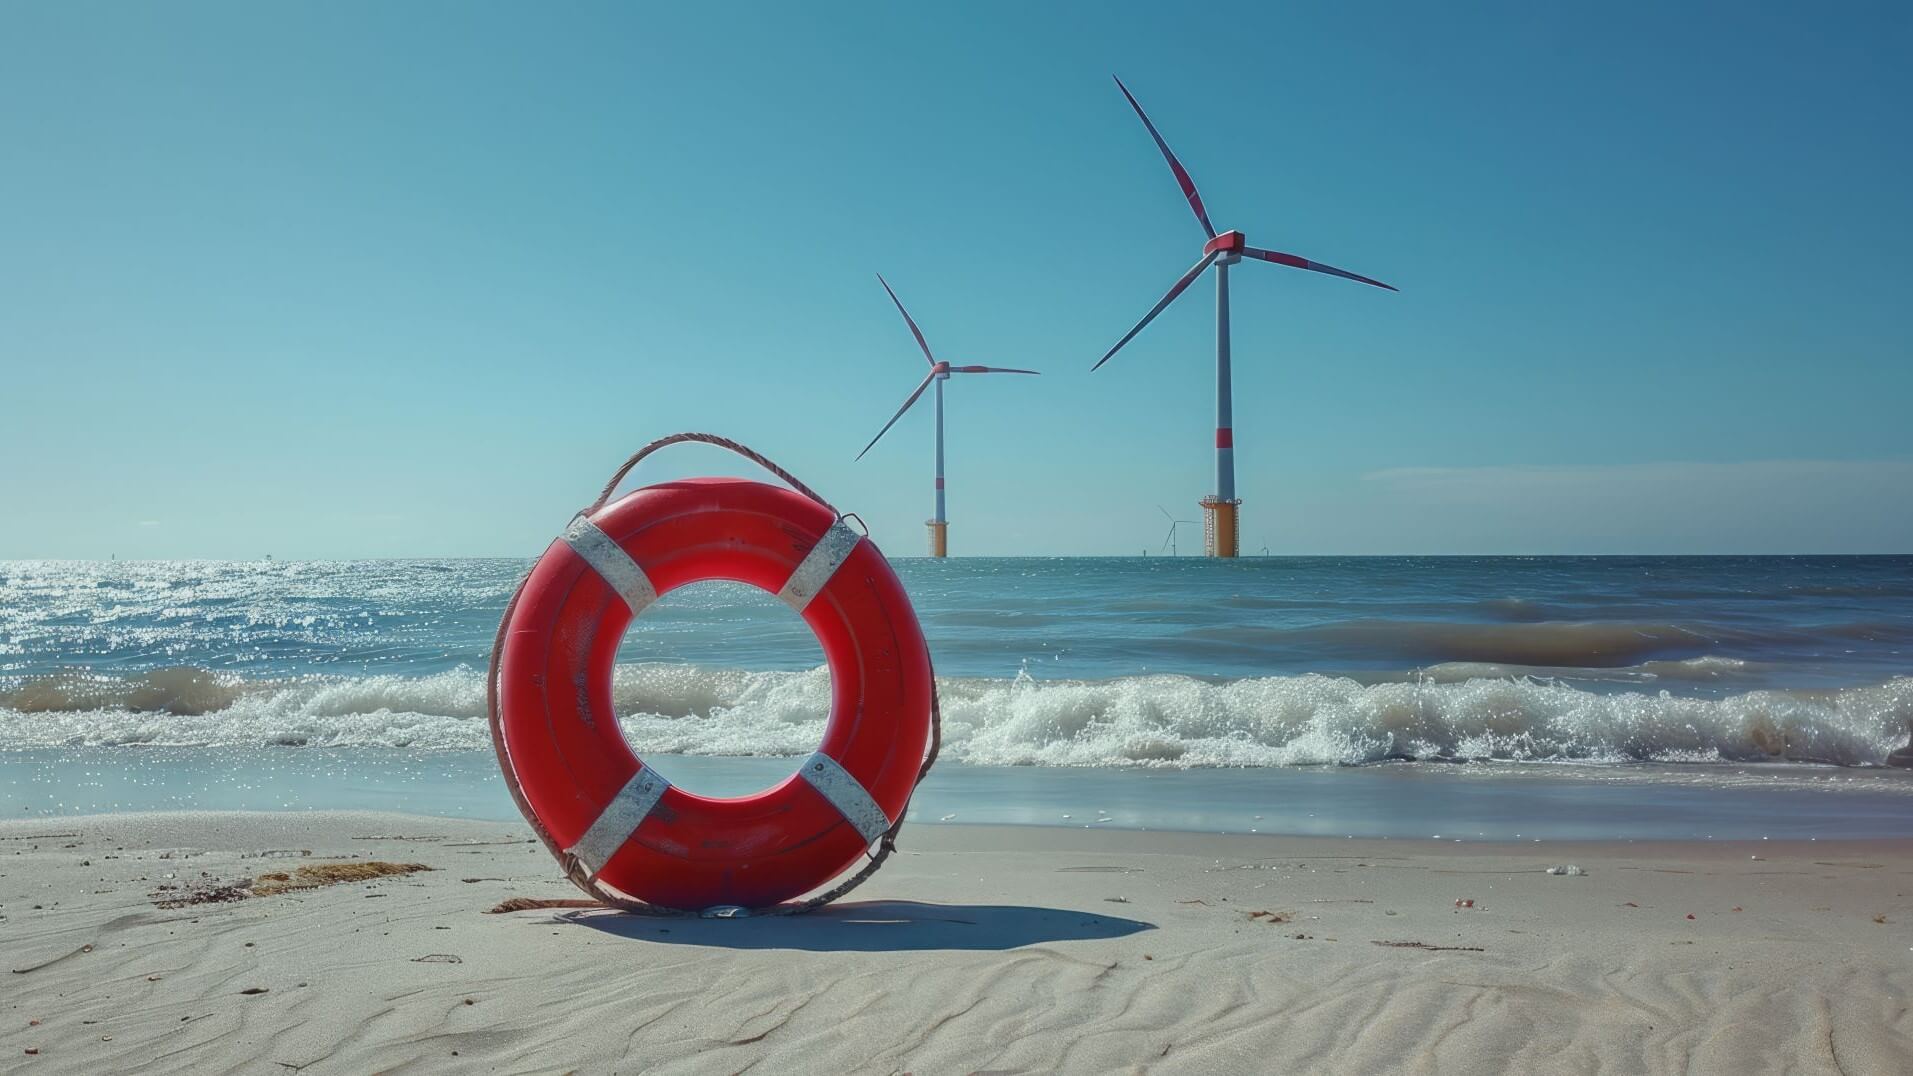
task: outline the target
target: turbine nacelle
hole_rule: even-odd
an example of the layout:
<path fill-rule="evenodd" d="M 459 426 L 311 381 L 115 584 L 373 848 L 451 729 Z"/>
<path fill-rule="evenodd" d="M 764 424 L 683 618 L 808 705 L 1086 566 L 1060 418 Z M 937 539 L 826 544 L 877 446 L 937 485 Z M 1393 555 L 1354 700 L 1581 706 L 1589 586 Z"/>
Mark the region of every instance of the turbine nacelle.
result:
<path fill-rule="evenodd" d="M 1224 256 L 1231 262 L 1235 261 L 1246 247 L 1246 238 L 1243 232 L 1232 230 L 1216 236 L 1208 241 L 1204 247 L 1204 255 L 1214 254 Z"/>

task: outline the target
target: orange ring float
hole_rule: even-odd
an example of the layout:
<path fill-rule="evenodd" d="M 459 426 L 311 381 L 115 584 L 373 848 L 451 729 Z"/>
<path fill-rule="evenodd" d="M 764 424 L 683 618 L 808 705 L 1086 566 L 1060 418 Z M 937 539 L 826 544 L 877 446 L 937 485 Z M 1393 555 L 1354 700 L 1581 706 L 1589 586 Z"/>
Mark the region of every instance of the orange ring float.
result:
<path fill-rule="evenodd" d="M 928 648 L 905 591 L 880 551 L 823 503 L 788 489 L 742 479 L 696 479 L 649 486 L 575 519 L 535 565 L 508 609 L 494 660 L 494 737 L 502 767 L 520 808 L 575 882 L 594 895 L 629 898 L 670 909 L 757 908 L 789 900 L 824 884 L 853 864 L 900 821 L 922 767 L 930 731 L 933 684 Z M 831 709 L 821 747 L 787 779 L 757 794 L 736 798 L 705 797 L 675 787 L 631 752 L 613 713 L 611 683 L 615 656 L 629 621 L 660 595 L 705 580 L 731 580 L 772 592 L 800 613 L 821 644 L 831 676 Z"/>

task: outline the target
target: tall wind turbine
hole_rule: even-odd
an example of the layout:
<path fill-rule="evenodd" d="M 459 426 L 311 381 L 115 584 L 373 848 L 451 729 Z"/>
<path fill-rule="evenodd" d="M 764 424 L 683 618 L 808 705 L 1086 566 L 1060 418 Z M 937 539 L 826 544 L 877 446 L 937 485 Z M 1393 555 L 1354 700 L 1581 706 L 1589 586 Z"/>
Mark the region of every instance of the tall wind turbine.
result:
<path fill-rule="evenodd" d="M 1099 368 L 1174 301 L 1212 264 L 1216 270 L 1217 302 L 1216 367 L 1216 491 L 1204 500 L 1206 552 L 1211 556 L 1234 557 L 1238 552 L 1239 526 L 1234 476 L 1230 350 L 1229 268 L 1245 257 L 1332 275 L 1392 291 L 1398 290 L 1382 282 L 1290 254 L 1247 246 L 1243 232 L 1233 230 L 1218 234 L 1212 225 L 1192 179 L 1137 102 L 1118 78 L 1117 85 L 1149 132 L 1176 179 L 1183 194 L 1207 236 L 1201 260 L 1179 278 L 1162 299 L 1091 368 Z"/>
<path fill-rule="evenodd" d="M 858 456 L 859 461 L 917 401 L 929 386 L 935 383 L 935 510 L 933 518 L 928 520 L 930 557 L 947 557 L 947 525 L 945 499 L 944 450 L 944 383 L 953 374 L 1013 373 L 1038 375 L 1038 371 L 975 365 L 955 366 L 935 358 L 920 329 L 885 280 L 878 273 L 878 278 L 905 321 L 930 367 L 925 377 L 903 404 Z"/>

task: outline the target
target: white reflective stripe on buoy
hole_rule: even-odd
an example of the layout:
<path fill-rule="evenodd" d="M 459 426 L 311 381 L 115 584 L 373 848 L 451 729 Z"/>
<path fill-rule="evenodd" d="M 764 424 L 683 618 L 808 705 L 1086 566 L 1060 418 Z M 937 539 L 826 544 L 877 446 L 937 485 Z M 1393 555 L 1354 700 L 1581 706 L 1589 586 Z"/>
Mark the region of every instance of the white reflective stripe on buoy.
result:
<path fill-rule="evenodd" d="M 859 781 L 836 760 L 819 751 L 808 758 L 799 770 L 800 775 L 828 800 L 863 837 L 866 844 L 873 843 L 889 829 L 892 822 Z"/>
<path fill-rule="evenodd" d="M 792 573 L 778 597 L 800 613 L 826 585 L 864 537 L 840 520 L 835 521 Z"/>
<path fill-rule="evenodd" d="M 634 616 L 657 599 L 658 595 L 643 570 L 627 552 L 582 514 L 573 519 L 562 536 L 564 541 L 597 572 L 599 576 L 621 596 Z"/>
<path fill-rule="evenodd" d="M 631 836 L 656 805 L 671 783 L 647 767 L 639 770 L 616 794 L 585 833 L 566 852 L 585 864 L 594 879 Z"/>

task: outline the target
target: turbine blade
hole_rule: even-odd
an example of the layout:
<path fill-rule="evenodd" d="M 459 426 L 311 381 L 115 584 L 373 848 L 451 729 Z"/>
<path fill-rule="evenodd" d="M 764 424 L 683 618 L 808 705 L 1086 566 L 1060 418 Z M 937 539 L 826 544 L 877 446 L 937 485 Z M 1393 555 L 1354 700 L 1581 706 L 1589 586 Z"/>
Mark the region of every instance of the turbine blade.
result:
<path fill-rule="evenodd" d="M 879 280 L 903 317 L 926 359 L 931 365 L 935 365 L 935 360 L 920 329 L 898 298 L 879 272 Z"/>
<path fill-rule="evenodd" d="M 923 394 L 935 378 L 934 372 L 927 375 L 915 390 L 872 440 L 856 457 L 860 460 Z"/>
<path fill-rule="evenodd" d="M 1164 517 L 1172 522 L 1172 530 L 1175 523 L 1177 522 L 1171 514 L 1167 512 L 1163 506 L 1158 505 L 1158 510 Z"/>
<path fill-rule="evenodd" d="M 1116 78 L 1116 84 L 1146 127 L 1175 176 L 1185 197 L 1208 236 L 1215 239 L 1217 233 L 1210 222 L 1199 194 L 1189 174 L 1168 146 L 1133 95 L 1129 92 L 1120 79 Z"/>
<path fill-rule="evenodd" d="M 1206 255 L 1178 280 L 1160 301 L 1092 367 L 1092 371 L 1099 368 L 1132 339 L 1172 302 L 1220 255 L 1217 251 Z"/>
<path fill-rule="evenodd" d="M 975 365 L 968 366 L 954 366 L 950 368 L 952 373 L 1005 373 L 1038 375 L 1040 371 L 1012 368 L 1003 368 Z"/>
<path fill-rule="evenodd" d="M 1312 261 L 1290 254 L 1249 247 L 1244 247 L 1241 251 L 1242 255 L 1281 265 L 1332 275 L 1392 291 L 1399 291 L 1392 286 L 1370 278 L 1321 263 Z"/>

